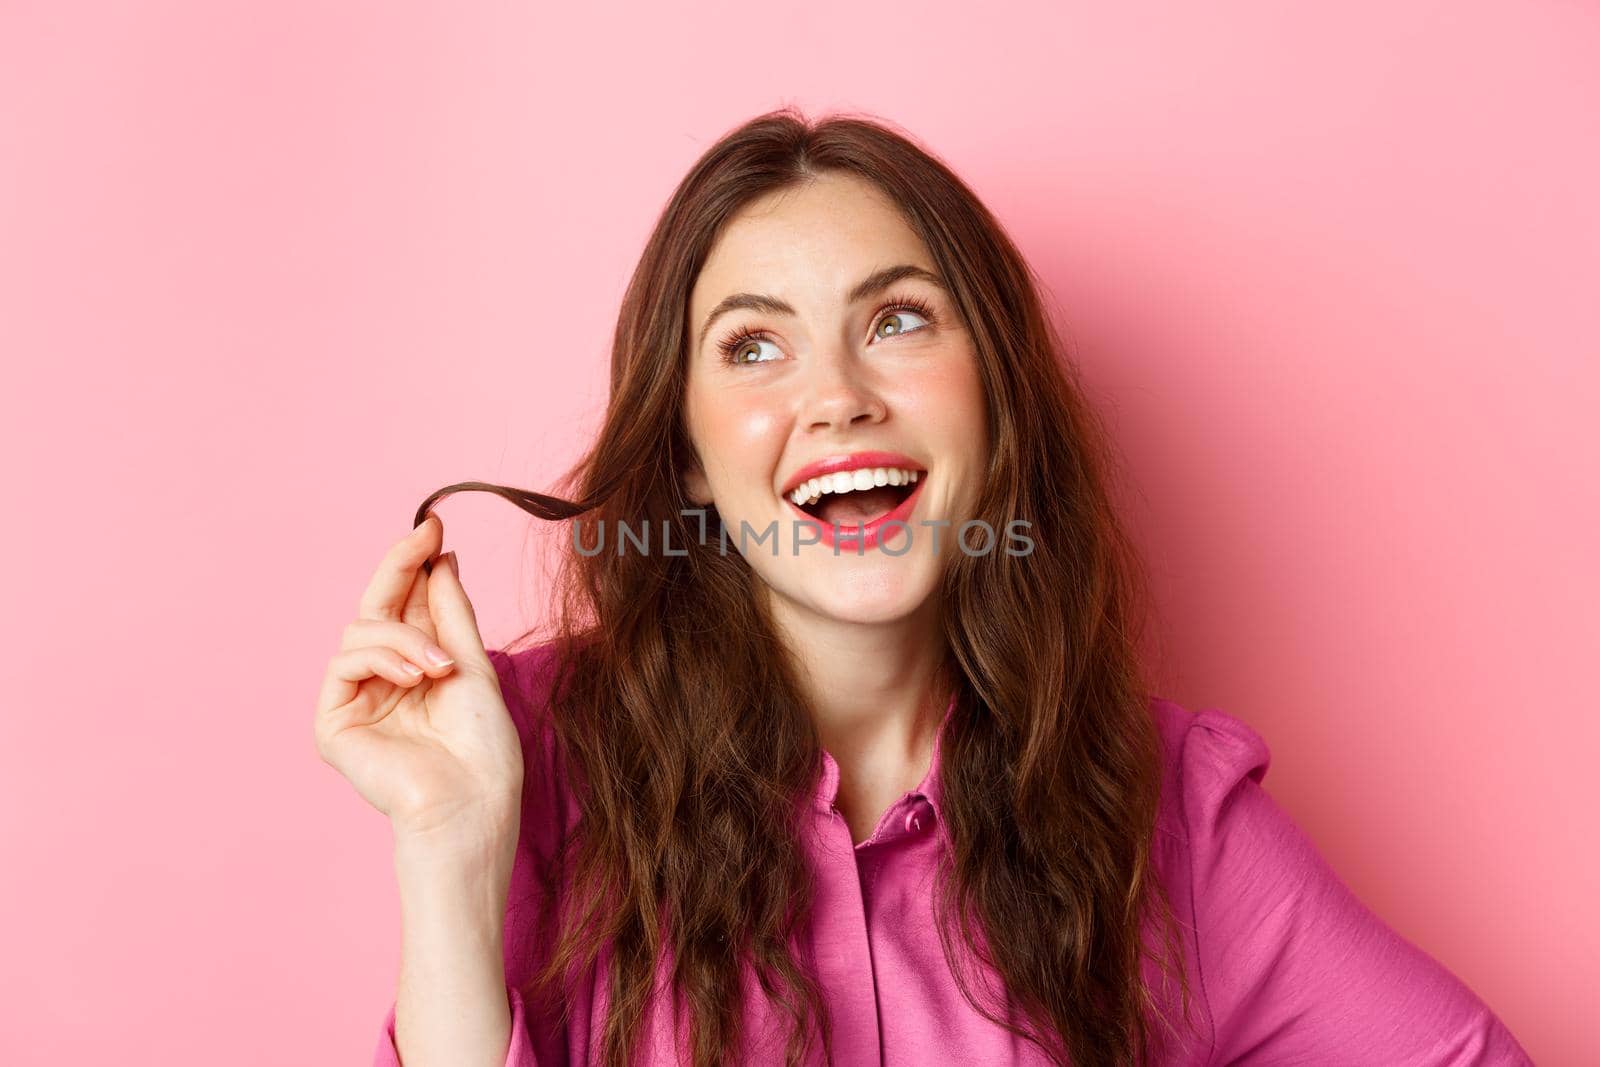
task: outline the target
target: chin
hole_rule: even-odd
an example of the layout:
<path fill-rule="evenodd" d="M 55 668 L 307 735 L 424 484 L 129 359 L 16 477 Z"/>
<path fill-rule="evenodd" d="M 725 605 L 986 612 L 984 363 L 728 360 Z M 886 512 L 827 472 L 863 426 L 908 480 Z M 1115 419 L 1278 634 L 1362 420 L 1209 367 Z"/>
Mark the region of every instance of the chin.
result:
<path fill-rule="evenodd" d="M 823 612 L 827 618 L 837 622 L 858 625 L 884 625 L 900 622 L 914 614 L 919 604 L 891 605 L 850 605 L 842 607 L 828 607 Z"/>
<path fill-rule="evenodd" d="M 882 624 L 903 620 L 921 610 L 935 591 L 936 575 L 922 575 L 922 567 L 906 566 L 907 560 L 873 567 L 838 568 L 839 561 L 831 558 L 814 561 L 821 566 L 800 568 L 805 573 L 793 576 L 801 579 L 801 588 L 778 590 L 816 614 L 836 621 L 860 624 Z"/>

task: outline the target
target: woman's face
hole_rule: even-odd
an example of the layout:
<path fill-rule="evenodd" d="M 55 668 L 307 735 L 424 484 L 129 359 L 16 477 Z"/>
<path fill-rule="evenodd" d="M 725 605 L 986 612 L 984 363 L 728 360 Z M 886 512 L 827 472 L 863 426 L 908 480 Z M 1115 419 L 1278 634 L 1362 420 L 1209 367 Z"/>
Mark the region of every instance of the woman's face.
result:
<path fill-rule="evenodd" d="M 920 239 L 876 186 L 856 177 L 831 173 L 757 200 L 726 223 L 696 281 L 690 297 L 686 421 L 700 466 L 686 472 L 686 488 L 698 503 L 714 505 L 729 534 L 728 551 L 740 551 L 776 597 L 822 617 L 866 623 L 906 618 L 938 589 L 944 559 L 959 550 L 953 536 L 974 509 L 989 451 L 985 403 L 973 344 Z M 881 272 L 914 269 L 883 285 Z M 967 543 L 977 551 L 984 538 L 975 528 Z"/>

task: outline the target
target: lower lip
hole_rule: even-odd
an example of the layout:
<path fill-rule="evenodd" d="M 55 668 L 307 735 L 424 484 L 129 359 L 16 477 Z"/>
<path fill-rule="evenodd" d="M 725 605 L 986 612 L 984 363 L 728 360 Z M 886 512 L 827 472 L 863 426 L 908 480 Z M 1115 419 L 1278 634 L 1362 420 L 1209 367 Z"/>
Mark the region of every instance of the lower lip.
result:
<path fill-rule="evenodd" d="M 922 472 L 909 495 L 892 510 L 864 525 L 836 527 L 804 512 L 789 499 L 784 500 L 799 519 L 814 524 L 820 531 L 820 543 L 831 548 L 835 546 L 853 552 L 862 552 L 877 547 L 885 526 L 892 522 L 907 523 L 905 530 L 909 536 L 909 519 L 926 479 L 926 472 Z"/>

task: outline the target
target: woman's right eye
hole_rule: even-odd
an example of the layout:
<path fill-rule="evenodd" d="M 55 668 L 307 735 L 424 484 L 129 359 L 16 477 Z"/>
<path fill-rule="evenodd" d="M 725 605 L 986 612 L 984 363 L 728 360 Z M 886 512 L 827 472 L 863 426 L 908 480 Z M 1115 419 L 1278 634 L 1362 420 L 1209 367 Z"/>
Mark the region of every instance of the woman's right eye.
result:
<path fill-rule="evenodd" d="M 749 335 L 732 340 L 722 346 L 724 357 L 729 363 L 744 364 L 766 362 L 781 358 L 781 352 L 773 342 L 759 335 Z M 766 346 L 771 351 L 763 352 L 762 346 Z"/>

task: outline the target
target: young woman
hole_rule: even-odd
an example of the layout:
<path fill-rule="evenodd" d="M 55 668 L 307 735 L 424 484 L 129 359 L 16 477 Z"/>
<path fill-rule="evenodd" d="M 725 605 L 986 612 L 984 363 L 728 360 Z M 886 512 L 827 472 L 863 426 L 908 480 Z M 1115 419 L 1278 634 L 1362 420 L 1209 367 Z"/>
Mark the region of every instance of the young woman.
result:
<path fill-rule="evenodd" d="M 788 110 L 751 120 L 704 154 L 668 203 L 629 286 L 615 334 L 609 410 L 597 443 L 554 497 L 468 482 L 436 492 L 378 567 L 326 675 L 315 723 L 319 752 L 392 822 L 403 918 L 401 978 L 375 1061 L 388 1065 L 767 1064 L 1526 1064 L 1515 1039 L 1471 989 L 1363 907 L 1260 785 L 1270 754 L 1254 730 L 1218 710 L 1190 711 L 1150 694 L 1136 654 L 1142 598 L 1137 561 L 1109 503 L 1107 447 L 1051 332 L 1031 272 L 998 223 L 953 173 L 902 135 L 874 122 L 840 116 L 813 124 Z M 546 520 L 574 520 L 562 572 L 558 634 L 486 651 L 431 503 L 460 488 L 494 491 Z"/>

